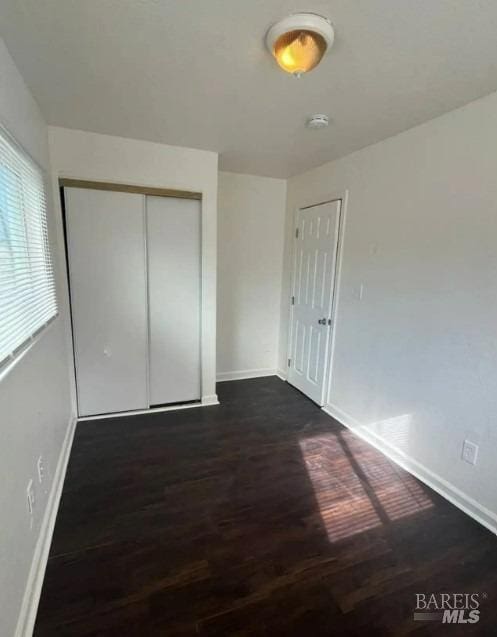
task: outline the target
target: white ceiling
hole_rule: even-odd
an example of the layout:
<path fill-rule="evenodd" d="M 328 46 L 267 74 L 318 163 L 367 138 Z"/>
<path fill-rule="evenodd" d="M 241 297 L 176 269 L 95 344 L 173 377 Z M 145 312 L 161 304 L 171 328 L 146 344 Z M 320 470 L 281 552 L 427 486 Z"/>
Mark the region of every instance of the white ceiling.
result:
<path fill-rule="evenodd" d="M 491 0 L 305 0 L 150 0 L 0 0 L 0 33 L 50 124 L 220 152 L 221 169 L 280 177 L 293 175 L 408 128 L 497 89 L 497 2 Z M 314 11 L 332 19 L 336 29 L 336 44 L 317 70 L 298 80 L 281 72 L 264 48 L 264 34 L 270 24 L 294 11 Z M 304 129 L 306 117 L 316 112 L 329 114 L 332 124 L 324 132 Z"/>

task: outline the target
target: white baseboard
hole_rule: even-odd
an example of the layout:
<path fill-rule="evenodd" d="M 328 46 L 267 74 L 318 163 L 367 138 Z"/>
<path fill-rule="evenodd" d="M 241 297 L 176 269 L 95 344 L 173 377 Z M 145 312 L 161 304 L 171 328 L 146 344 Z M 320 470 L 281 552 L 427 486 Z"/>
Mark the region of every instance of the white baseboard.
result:
<path fill-rule="evenodd" d="M 189 403 L 168 405 L 160 407 L 154 407 L 143 409 L 95 415 L 91 416 L 83 416 L 78 418 L 78 422 L 81 422 L 97 420 L 103 420 L 126 417 L 129 416 L 144 415 L 156 413 L 198 408 L 213 405 L 218 405 L 219 403 L 217 395 L 213 395 L 203 396 L 201 401 Z"/>
<path fill-rule="evenodd" d="M 76 423 L 76 418 L 72 418 L 69 424 L 60 453 L 51 489 L 42 522 L 22 602 L 15 633 L 15 637 L 31 637 L 33 631 L 46 568 L 57 514 L 68 462 L 73 441 Z"/>
<path fill-rule="evenodd" d="M 238 371 L 221 372 L 217 374 L 217 382 L 236 380 L 248 379 L 262 377 L 272 376 L 277 375 L 277 370 L 274 368 L 262 368 L 260 369 L 253 369 Z"/>
<path fill-rule="evenodd" d="M 281 380 L 286 381 L 287 379 L 287 372 L 284 370 L 279 368 L 279 369 L 276 370 L 276 374 Z"/>
<path fill-rule="evenodd" d="M 397 448 L 372 431 L 367 429 L 335 405 L 328 404 L 323 407 L 324 411 L 358 436 L 378 450 L 391 460 L 417 478 L 493 533 L 497 535 L 497 514 L 487 508 L 443 478 Z"/>

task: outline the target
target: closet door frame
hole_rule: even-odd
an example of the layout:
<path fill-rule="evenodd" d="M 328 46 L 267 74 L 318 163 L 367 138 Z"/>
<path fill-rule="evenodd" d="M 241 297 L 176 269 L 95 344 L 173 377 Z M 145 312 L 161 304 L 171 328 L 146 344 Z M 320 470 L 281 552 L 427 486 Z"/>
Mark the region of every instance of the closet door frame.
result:
<path fill-rule="evenodd" d="M 146 196 L 192 199 L 200 201 L 200 293 L 199 305 L 200 311 L 200 325 L 202 321 L 204 306 L 202 266 L 203 258 L 203 242 L 202 193 L 198 192 L 118 183 L 83 180 L 71 178 L 59 178 L 58 183 L 59 187 L 63 229 L 64 245 L 68 291 L 70 329 L 71 333 L 73 376 L 75 381 L 76 403 L 78 414 L 78 420 L 96 420 L 105 418 L 156 412 L 175 410 L 183 408 L 191 408 L 204 405 L 203 398 L 203 382 L 202 369 L 204 353 L 202 342 L 202 330 L 200 330 L 199 340 L 200 380 L 200 401 L 193 403 L 177 404 L 130 411 L 126 411 L 90 416 L 79 416 L 78 393 L 76 378 L 76 359 L 73 314 L 71 298 L 71 283 L 69 267 L 69 255 L 65 197 L 64 188 L 82 188 L 97 190 L 140 194 L 144 195 L 144 215 L 146 219 Z M 146 227 L 144 230 L 145 254 L 146 264 L 148 264 Z M 148 371 L 146 380 L 148 399 L 150 399 L 149 392 L 149 380 Z M 147 371 L 149 368 L 149 352 L 147 352 Z"/>

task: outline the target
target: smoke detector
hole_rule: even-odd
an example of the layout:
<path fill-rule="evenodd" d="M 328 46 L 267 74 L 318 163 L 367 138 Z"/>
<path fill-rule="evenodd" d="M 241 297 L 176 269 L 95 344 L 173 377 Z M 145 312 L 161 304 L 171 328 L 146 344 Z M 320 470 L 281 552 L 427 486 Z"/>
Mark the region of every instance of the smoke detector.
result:
<path fill-rule="evenodd" d="M 307 128 L 312 129 L 319 129 L 326 128 L 329 124 L 329 119 L 327 115 L 323 114 L 317 114 L 312 116 L 307 120 L 306 124 Z"/>

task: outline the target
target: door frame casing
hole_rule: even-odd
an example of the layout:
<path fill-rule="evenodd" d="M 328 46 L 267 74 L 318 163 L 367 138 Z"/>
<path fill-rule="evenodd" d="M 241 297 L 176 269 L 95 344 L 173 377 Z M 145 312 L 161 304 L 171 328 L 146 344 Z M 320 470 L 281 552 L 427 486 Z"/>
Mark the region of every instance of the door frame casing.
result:
<path fill-rule="evenodd" d="M 328 340 L 325 355 L 325 367 L 323 377 L 323 385 L 321 399 L 321 405 L 331 403 L 331 380 L 335 348 L 336 320 L 339 298 L 342 267 L 344 235 L 346 223 L 349 191 L 345 189 L 340 191 L 329 193 L 320 197 L 311 197 L 303 199 L 293 210 L 293 215 L 291 243 L 291 279 L 290 296 L 288 300 L 289 308 L 288 317 L 289 325 L 287 341 L 287 361 L 291 356 L 293 341 L 293 317 L 294 307 L 291 302 L 291 296 L 295 294 L 295 265 L 296 243 L 295 232 L 297 227 L 299 211 L 340 200 L 337 246 L 334 276 L 332 282 L 331 323 L 331 334 Z"/>

